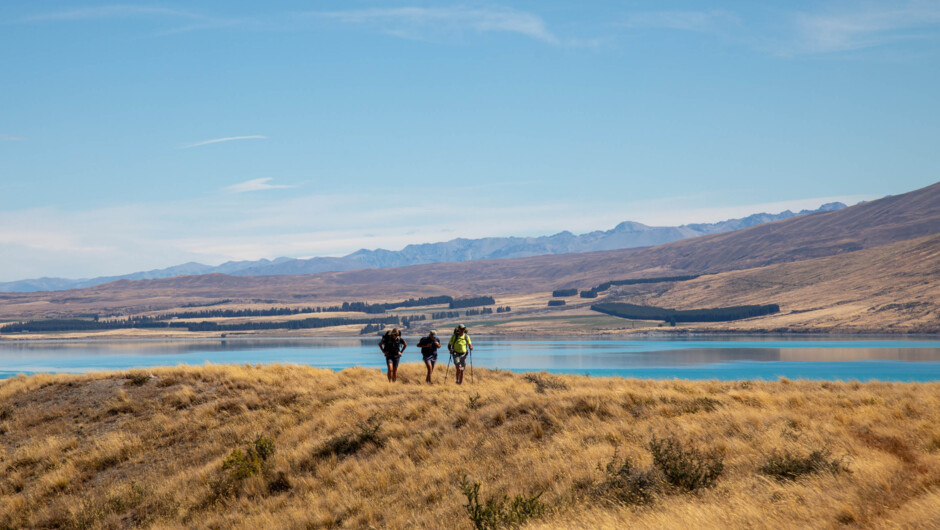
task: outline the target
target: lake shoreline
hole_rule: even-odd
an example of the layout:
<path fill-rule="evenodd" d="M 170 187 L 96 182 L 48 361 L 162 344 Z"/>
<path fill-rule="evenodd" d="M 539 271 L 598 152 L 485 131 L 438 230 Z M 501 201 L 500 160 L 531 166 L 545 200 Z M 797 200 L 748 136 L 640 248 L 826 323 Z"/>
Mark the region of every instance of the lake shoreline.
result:
<path fill-rule="evenodd" d="M 628 330 L 622 333 L 586 333 L 582 334 L 522 333 L 503 334 L 497 333 L 474 333 L 471 326 L 472 337 L 487 339 L 528 340 L 543 338 L 554 340 L 622 340 L 626 338 L 635 338 L 653 339 L 679 337 L 764 337 L 768 338 L 781 337 L 855 338 L 860 339 L 881 337 L 894 339 L 931 340 L 940 339 L 940 333 L 875 331 L 860 332 L 801 330 L 783 332 L 779 331 L 678 329 L 672 330 Z M 220 335 L 216 333 L 197 336 L 163 335 L 110 334 L 104 339 L 101 333 L 69 334 L 68 338 L 36 334 L 27 336 L 0 334 L 0 343 L 65 342 L 137 342 L 180 341 L 180 342 L 258 340 L 348 339 L 378 340 L 382 334 L 365 335 L 275 334 L 228 334 Z M 422 337 L 426 332 L 411 333 L 404 329 L 403 337 Z"/>

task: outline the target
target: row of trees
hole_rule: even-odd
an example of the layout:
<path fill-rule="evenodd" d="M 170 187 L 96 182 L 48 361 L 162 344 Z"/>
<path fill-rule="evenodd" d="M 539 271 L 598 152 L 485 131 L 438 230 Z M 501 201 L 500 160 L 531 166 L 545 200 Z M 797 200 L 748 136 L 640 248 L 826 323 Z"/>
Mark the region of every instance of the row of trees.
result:
<path fill-rule="evenodd" d="M 686 310 L 679 310 L 622 303 L 600 303 L 591 305 L 592 310 L 613 316 L 631 319 L 648 320 L 660 320 L 672 323 L 681 322 L 715 322 L 736 320 L 778 313 L 780 310 L 778 304 L 737 306 Z"/>
<path fill-rule="evenodd" d="M 606 291 L 613 286 L 618 286 L 650 283 L 671 282 L 675 282 L 691 280 L 699 277 L 699 275 L 686 275 L 682 276 L 673 276 L 619 280 L 605 282 L 588 290 L 579 291 L 575 288 L 554 290 L 551 295 L 556 298 L 574 296 L 580 294 L 580 298 L 596 298 L 599 293 Z"/>
<path fill-rule="evenodd" d="M 466 316 L 474 316 L 491 314 L 494 312 L 492 308 L 486 307 L 480 309 L 475 309 L 467 310 L 465 313 Z"/>
<path fill-rule="evenodd" d="M 381 314 L 391 309 L 437 305 L 453 302 L 453 296 L 442 295 L 422 298 L 411 298 L 400 302 L 378 303 L 374 304 L 362 301 L 352 302 L 345 301 L 340 305 L 322 307 L 318 306 L 296 308 L 274 307 L 263 309 L 211 309 L 196 311 L 189 311 L 166 313 L 156 317 L 135 317 L 138 318 L 150 318 L 154 320 L 161 320 L 173 318 L 186 319 L 209 318 L 228 318 L 270 316 L 279 316 L 299 314 L 329 312 L 362 312 L 368 314 Z M 221 304 L 231 300 L 227 300 L 212 304 L 206 304 L 202 306 Z"/>
<path fill-rule="evenodd" d="M 204 321 L 198 322 L 160 321 L 149 319 L 131 319 L 116 321 L 100 321 L 76 319 L 62 319 L 40 320 L 6 324 L 0 328 L 0 333 L 12 333 L 31 332 L 36 333 L 70 331 L 91 331 L 138 328 L 185 328 L 191 331 L 224 331 L 278 329 L 307 329 L 359 324 L 382 324 L 407 325 L 416 320 L 425 320 L 424 314 L 419 316 L 401 318 L 396 315 L 382 318 L 354 318 L 336 317 L 268 322 L 253 322 L 237 324 L 228 324 Z"/>
<path fill-rule="evenodd" d="M 171 323 L 171 327 L 186 327 L 190 331 L 240 331 L 286 329 L 290 330 L 305 329 L 314 329 L 347 325 L 365 325 L 369 324 L 378 325 L 401 325 L 401 319 L 395 316 L 380 318 L 346 318 L 340 317 L 314 318 L 274 322 L 250 322 L 235 324 L 222 324 L 214 322 L 182 323 Z"/>
<path fill-rule="evenodd" d="M 478 296 L 470 298 L 454 300 L 449 303 L 449 308 L 454 309 L 472 307 L 494 305 L 496 300 L 491 296 Z"/>

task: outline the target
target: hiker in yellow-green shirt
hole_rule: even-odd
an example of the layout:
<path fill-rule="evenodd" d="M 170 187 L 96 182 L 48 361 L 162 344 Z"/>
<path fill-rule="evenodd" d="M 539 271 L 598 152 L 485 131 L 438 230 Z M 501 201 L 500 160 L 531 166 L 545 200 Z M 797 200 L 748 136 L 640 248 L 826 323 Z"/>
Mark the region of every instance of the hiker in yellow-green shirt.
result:
<path fill-rule="evenodd" d="M 467 358 L 473 348 L 466 326 L 460 323 L 455 329 L 453 334 L 448 343 L 448 349 L 454 361 L 456 372 L 456 380 L 457 384 L 462 384 Z"/>

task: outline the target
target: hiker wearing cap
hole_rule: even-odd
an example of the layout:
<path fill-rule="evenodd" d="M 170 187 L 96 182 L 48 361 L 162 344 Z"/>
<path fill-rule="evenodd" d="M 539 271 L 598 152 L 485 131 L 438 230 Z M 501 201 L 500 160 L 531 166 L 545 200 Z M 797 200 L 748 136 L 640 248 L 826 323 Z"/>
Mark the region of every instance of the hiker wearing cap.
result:
<path fill-rule="evenodd" d="M 471 353 L 473 348 L 466 326 L 460 323 L 455 329 L 453 334 L 448 343 L 448 349 L 454 361 L 456 372 L 456 380 L 457 384 L 462 384 L 464 372 L 466 366 L 467 356 Z"/>
<path fill-rule="evenodd" d="M 384 353 L 387 364 L 387 375 L 389 383 L 397 381 L 397 370 L 402 354 L 407 347 L 407 343 L 401 336 L 400 332 L 396 327 L 385 333 L 379 343 L 380 350 Z"/>
<path fill-rule="evenodd" d="M 426 337 L 422 337 L 419 341 L 417 346 L 421 348 L 422 357 L 427 369 L 426 382 L 432 384 L 432 373 L 437 360 L 437 352 L 441 345 L 435 331 L 431 330 Z"/>

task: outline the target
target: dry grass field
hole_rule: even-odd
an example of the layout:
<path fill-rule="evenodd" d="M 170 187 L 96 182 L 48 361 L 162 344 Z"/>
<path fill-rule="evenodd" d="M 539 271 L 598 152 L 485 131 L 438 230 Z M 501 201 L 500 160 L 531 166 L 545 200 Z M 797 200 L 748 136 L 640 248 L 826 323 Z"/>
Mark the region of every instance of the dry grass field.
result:
<path fill-rule="evenodd" d="M 378 371 L 358 368 L 338 372 L 297 366 L 212 366 L 167 368 L 146 372 L 20 377 L 0 381 L 0 528 L 35 527 L 88 528 L 148 527 L 153 528 L 472 528 L 471 512 L 481 527 L 520 525 L 535 528 L 937 528 L 940 524 L 940 384 L 891 383 L 655 381 L 476 370 L 474 384 L 423 384 L 423 366 L 402 365 L 399 384 L 388 384 Z"/>

